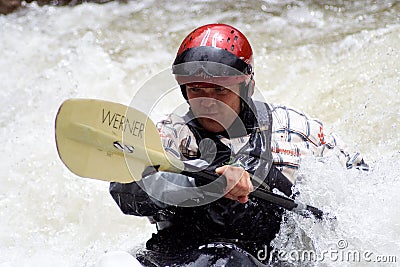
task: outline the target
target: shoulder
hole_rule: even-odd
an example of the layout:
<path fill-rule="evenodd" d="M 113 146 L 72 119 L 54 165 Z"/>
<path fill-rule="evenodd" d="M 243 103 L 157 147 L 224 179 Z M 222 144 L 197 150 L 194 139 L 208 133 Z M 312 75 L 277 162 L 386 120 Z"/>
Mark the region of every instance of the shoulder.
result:
<path fill-rule="evenodd" d="M 270 103 L 268 104 L 271 110 L 275 115 L 286 116 L 297 116 L 305 118 L 303 119 L 316 120 L 316 119 L 311 117 L 306 113 L 301 110 L 295 108 L 290 106 L 278 104 L 272 104 Z"/>
<path fill-rule="evenodd" d="M 285 105 L 269 104 L 271 109 L 273 120 L 273 132 L 284 132 L 294 134 L 299 136 L 304 140 L 310 141 L 315 144 L 319 145 L 324 142 L 323 139 L 323 123 L 317 119 L 309 116 L 308 114 L 302 111 Z"/>
<path fill-rule="evenodd" d="M 197 145 L 196 139 L 193 133 L 187 125 L 185 118 L 175 114 L 169 114 L 165 119 L 160 121 L 157 125 L 160 135 L 164 149 L 168 152 L 179 158 L 182 156 L 185 158 L 188 158 L 197 155 L 198 146 Z"/>
<path fill-rule="evenodd" d="M 272 104 L 268 104 L 270 107 L 273 116 L 277 123 L 283 123 L 287 125 L 288 123 L 293 124 L 290 126 L 300 126 L 297 124 L 302 123 L 311 123 L 316 124 L 322 126 L 322 122 L 316 118 L 310 116 L 306 113 L 298 109 L 291 107 L 283 105 Z"/>
<path fill-rule="evenodd" d="M 186 124 L 185 126 L 185 121 L 182 117 L 175 114 L 170 114 L 165 118 L 157 123 L 157 127 L 160 133 L 161 137 L 165 136 L 166 135 L 170 137 L 177 138 L 178 138 L 179 133 L 182 129 L 183 128 L 187 128 Z"/>

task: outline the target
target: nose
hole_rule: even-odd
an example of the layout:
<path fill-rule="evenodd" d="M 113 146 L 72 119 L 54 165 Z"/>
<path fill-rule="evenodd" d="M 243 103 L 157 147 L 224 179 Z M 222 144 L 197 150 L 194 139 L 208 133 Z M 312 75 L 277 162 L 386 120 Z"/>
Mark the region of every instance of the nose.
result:
<path fill-rule="evenodd" d="M 217 101 L 215 98 L 206 96 L 201 98 L 201 102 L 200 102 L 203 107 L 207 108 L 211 108 L 215 106 L 216 105 L 216 101 Z"/>
<path fill-rule="evenodd" d="M 201 106 L 202 106 L 205 108 L 211 108 L 216 105 L 216 98 L 217 96 L 214 89 L 212 88 L 202 88 L 201 92 L 200 101 Z"/>

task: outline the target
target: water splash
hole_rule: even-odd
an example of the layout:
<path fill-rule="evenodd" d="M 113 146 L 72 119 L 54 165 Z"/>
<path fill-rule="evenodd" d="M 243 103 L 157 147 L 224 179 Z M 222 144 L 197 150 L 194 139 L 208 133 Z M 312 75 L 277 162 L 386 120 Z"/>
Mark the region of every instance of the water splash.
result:
<path fill-rule="evenodd" d="M 234 4 L 226 1 L 193 1 L 190 6 L 179 1 L 130 1 L 126 4 L 115 2 L 103 5 L 85 4 L 74 7 L 40 7 L 32 4 L 14 14 L 0 17 L 0 79 L 2 87 L 0 94 L 0 132 L 2 140 L 0 203 L 0 266 L 55 266 L 94 266 L 97 259 L 105 250 L 133 250 L 142 245 L 155 229 L 145 219 L 122 215 L 108 194 L 108 184 L 75 177 L 58 160 L 54 139 L 54 119 L 59 105 L 64 99 L 74 97 L 98 98 L 127 104 L 142 81 L 170 65 L 181 39 L 191 30 L 198 25 L 217 21 L 234 25 L 248 35 L 255 52 L 256 83 L 269 101 L 298 107 L 325 122 L 328 127 L 342 136 L 352 149 L 361 151 L 373 167 L 370 173 L 347 170 L 331 159 L 324 162 L 305 158 L 298 187 L 302 201 L 334 213 L 338 219 L 336 225 L 328 222 L 318 223 L 290 214 L 276 241 L 276 247 L 298 250 L 312 249 L 321 252 L 337 245 L 339 240 L 346 240 L 350 249 L 362 251 L 370 250 L 377 255 L 396 255 L 400 250 L 398 202 L 400 145 L 399 126 L 399 95 L 400 5 L 398 1 L 347 1 L 327 4 L 316 1 L 248 1 Z M 320 263 L 329 266 L 341 265 L 337 262 L 328 261 Z"/>

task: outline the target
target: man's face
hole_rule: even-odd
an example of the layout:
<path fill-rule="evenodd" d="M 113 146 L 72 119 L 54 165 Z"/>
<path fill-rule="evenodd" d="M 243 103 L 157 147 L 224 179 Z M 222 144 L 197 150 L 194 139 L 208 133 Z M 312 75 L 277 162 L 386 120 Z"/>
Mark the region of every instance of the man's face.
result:
<path fill-rule="evenodd" d="M 240 111 L 241 102 L 239 94 L 241 85 L 237 84 L 228 88 L 222 87 L 202 87 L 186 86 L 186 89 L 189 103 L 195 116 L 200 124 L 208 131 L 216 133 L 221 132 L 229 128 L 237 117 Z"/>

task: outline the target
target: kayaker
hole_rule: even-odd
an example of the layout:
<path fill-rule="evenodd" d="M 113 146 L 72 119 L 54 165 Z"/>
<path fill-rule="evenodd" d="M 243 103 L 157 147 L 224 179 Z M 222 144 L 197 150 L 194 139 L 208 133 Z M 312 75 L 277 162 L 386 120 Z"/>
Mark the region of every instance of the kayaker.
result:
<path fill-rule="evenodd" d="M 260 262 L 267 263 L 269 257 L 260 258 L 258 252 L 267 248 L 267 254 L 272 250 L 270 243 L 279 231 L 284 211 L 272 204 L 248 195 L 259 185 L 269 190 L 276 189 L 290 197 L 302 156 L 312 155 L 320 157 L 336 154 L 346 167 L 368 168 L 358 153 L 351 155 L 343 149 L 341 141 L 335 136 L 324 134 L 322 123 L 297 110 L 283 106 L 253 101 L 254 85 L 254 68 L 252 47 L 246 37 L 234 27 L 224 24 L 208 24 L 193 30 L 183 41 L 178 50 L 172 69 L 184 97 L 191 107 L 183 118 L 173 114 L 158 124 L 164 148 L 170 155 L 195 164 L 203 163 L 206 169 L 226 177 L 226 186 L 223 197 L 210 200 L 215 195 L 205 182 L 186 176 L 168 173 L 148 171 L 141 181 L 128 184 L 110 183 L 110 193 L 125 214 L 148 217 L 157 227 L 157 232 L 146 242 L 146 249 L 134 255 L 145 266 L 181 265 L 191 263 L 195 266 L 206 266 L 218 260 L 230 264 L 235 260 L 233 255 L 240 255 L 240 266 L 257 266 Z"/>

